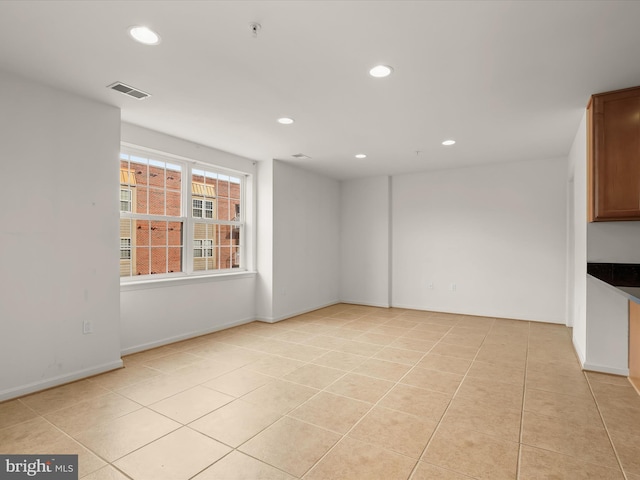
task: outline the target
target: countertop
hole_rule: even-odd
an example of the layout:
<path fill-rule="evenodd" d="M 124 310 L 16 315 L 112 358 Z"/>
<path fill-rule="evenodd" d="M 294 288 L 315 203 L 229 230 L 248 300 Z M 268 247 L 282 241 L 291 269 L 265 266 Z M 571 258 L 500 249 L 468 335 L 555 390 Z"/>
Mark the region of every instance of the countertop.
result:
<path fill-rule="evenodd" d="M 636 264 L 598 263 L 587 263 L 587 270 L 588 275 L 602 282 L 606 285 L 625 296 L 630 300 L 640 304 L 640 265 Z"/>
<path fill-rule="evenodd" d="M 635 302 L 640 304 L 640 287 L 626 287 L 614 286 L 616 289 L 621 291 L 631 300 Z"/>

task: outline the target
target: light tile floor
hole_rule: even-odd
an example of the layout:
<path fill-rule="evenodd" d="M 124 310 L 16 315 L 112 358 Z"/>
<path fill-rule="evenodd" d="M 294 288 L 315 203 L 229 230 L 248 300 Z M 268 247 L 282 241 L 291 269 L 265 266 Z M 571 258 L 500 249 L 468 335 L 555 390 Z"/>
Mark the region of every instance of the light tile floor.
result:
<path fill-rule="evenodd" d="M 348 305 L 336 305 L 274 324 L 257 322 L 125 357 L 126 368 L 0 404 L 0 453 L 78 453 L 81 478 L 88 480 L 339 479 L 412 479 L 617 479 L 640 480 L 640 398 L 625 378 L 581 371 L 572 348 L 569 329 L 558 325 L 427 312 Z"/>

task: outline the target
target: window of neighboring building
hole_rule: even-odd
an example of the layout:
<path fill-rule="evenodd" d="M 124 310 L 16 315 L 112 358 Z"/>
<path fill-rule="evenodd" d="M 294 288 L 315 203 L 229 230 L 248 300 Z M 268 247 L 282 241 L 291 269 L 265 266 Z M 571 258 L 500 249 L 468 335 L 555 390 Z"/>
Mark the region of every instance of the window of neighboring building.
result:
<path fill-rule="evenodd" d="M 213 219 L 214 209 L 214 202 L 211 200 L 206 200 L 194 198 L 192 200 L 192 216 L 195 218 L 204 218 Z"/>
<path fill-rule="evenodd" d="M 131 258 L 131 239 L 129 238 L 121 238 L 120 241 L 120 259 L 123 260 L 130 260 Z"/>
<path fill-rule="evenodd" d="M 129 189 L 120 189 L 120 212 L 131 212 L 132 204 L 132 191 Z"/>
<path fill-rule="evenodd" d="M 203 200 L 199 199 L 192 199 L 192 203 L 193 207 L 192 212 L 192 216 L 196 218 L 202 218 L 203 204 Z"/>
<path fill-rule="evenodd" d="M 135 277 L 149 275 L 167 275 L 199 273 L 214 273 L 243 267 L 239 261 L 243 244 L 244 221 L 242 217 L 245 176 L 231 173 L 225 170 L 175 159 L 161 155 L 144 153 L 126 148 L 120 155 L 120 192 L 121 208 L 120 219 L 121 259 L 130 261 L 130 269 L 121 268 L 121 277 Z M 190 243 L 194 248 L 183 248 Z"/>
<path fill-rule="evenodd" d="M 204 204 L 205 208 L 205 218 L 213 219 L 213 201 L 205 200 Z"/>
<path fill-rule="evenodd" d="M 213 257 L 213 241 L 211 240 L 194 239 L 194 258 Z"/>

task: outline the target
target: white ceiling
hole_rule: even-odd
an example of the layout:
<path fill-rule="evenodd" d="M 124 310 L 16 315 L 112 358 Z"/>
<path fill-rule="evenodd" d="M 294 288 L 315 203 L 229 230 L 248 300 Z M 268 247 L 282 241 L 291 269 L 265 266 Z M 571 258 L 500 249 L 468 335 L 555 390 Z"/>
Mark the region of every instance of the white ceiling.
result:
<path fill-rule="evenodd" d="M 567 156 L 589 94 L 640 85 L 640 2 L 636 1 L 443 1 L 0 1 L 0 68 L 122 108 L 122 120 L 257 160 L 279 158 L 339 179 L 489 163 Z M 140 24 L 150 26 L 162 35 L 161 45 L 150 47 L 135 43 L 127 34 L 127 27 Z M 153 94 L 140 102 L 104 87 L 118 80 Z M 368 68 L 380 63 L 391 65 L 396 72 L 385 80 L 369 77 Z M 292 116 L 297 123 L 286 127 L 275 122 L 280 116 Z M 248 24 L 258 21 L 263 27 L 254 39 Z M 454 147 L 442 147 L 441 142 L 450 137 L 458 141 Z M 301 152 L 313 158 L 299 161 L 290 156 Z M 355 153 L 367 153 L 367 159 L 354 159 Z"/>

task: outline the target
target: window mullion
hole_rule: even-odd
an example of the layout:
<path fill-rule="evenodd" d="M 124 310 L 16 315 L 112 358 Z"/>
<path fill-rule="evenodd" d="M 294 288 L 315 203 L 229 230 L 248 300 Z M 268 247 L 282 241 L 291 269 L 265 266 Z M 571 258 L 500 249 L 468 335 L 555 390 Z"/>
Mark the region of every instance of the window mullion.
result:
<path fill-rule="evenodd" d="M 183 253 L 184 271 L 189 274 L 193 273 L 194 251 L 193 253 L 194 246 L 193 242 L 194 234 L 194 220 L 192 216 L 192 166 L 188 164 L 183 180 L 182 189 L 183 187 L 184 209 L 183 214 L 185 218 L 185 229 Z"/>
<path fill-rule="evenodd" d="M 242 221 L 244 214 L 243 210 L 246 205 L 245 200 L 246 183 L 244 177 L 240 177 L 240 204 L 241 208 L 237 214 L 234 208 L 233 215 L 237 225 L 232 226 L 232 239 L 234 234 L 233 231 L 236 227 L 238 231 L 238 240 L 237 244 L 232 240 L 232 267 L 235 262 L 239 254 L 240 256 L 240 262 L 237 263 L 238 269 L 242 269 L 243 256 L 242 253 L 244 242 L 242 237 L 243 235 L 243 221 Z"/>
<path fill-rule="evenodd" d="M 135 213 L 131 214 L 122 212 L 120 218 L 133 220 L 154 221 L 179 222 L 184 222 L 186 219 L 186 217 L 180 216 L 165 216 L 157 215 L 137 214 Z"/>

